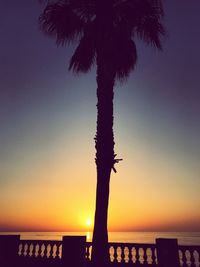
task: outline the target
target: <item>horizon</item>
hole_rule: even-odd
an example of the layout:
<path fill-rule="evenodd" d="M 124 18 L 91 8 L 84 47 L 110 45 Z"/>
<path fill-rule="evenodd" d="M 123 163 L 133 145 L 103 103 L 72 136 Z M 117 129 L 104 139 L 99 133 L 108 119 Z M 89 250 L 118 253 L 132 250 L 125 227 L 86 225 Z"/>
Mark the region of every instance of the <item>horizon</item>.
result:
<path fill-rule="evenodd" d="M 108 231 L 108 233 L 142 233 L 200 233 L 200 231 L 199 230 L 195 231 L 196 230 L 188 231 L 170 230 L 160 231 L 154 230 L 156 231 L 150 230 L 141 230 L 135 231 L 137 230 L 130 231 L 132 230 L 120 231 L 114 231 L 110 230 L 112 231 Z M 3 231 L 5 230 L 1 231 L 0 232 L 1 233 L 93 233 L 93 231 L 92 230 L 88 231 L 87 230 L 83 231 L 79 230 L 75 231 L 49 231 L 45 230 L 41 231 L 30 230 L 13 230 L 11 231 L 7 230 Z"/>

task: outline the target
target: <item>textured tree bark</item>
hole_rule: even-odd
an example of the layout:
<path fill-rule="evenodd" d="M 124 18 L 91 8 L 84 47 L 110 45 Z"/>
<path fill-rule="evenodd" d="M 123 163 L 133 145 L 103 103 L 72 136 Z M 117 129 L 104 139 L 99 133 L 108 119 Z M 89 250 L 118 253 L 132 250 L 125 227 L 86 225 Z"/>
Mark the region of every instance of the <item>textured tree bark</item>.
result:
<path fill-rule="evenodd" d="M 110 62 L 100 55 L 97 55 L 97 86 L 98 84 L 97 93 L 97 97 L 98 101 L 97 106 L 97 131 L 95 139 L 96 143 L 96 155 L 97 177 L 96 202 L 95 218 L 95 222 L 93 234 L 93 241 L 92 260 L 95 265 L 100 266 L 107 264 L 109 260 L 108 242 L 107 221 L 108 215 L 109 193 L 109 188 L 111 171 L 113 167 L 114 163 L 114 145 L 113 122 L 113 99 L 114 95 L 113 91 L 114 83 L 114 72 Z"/>
<path fill-rule="evenodd" d="M 98 33 L 97 42 L 97 78 L 96 76 L 97 84 L 97 130 L 95 139 L 97 176 L 96 201 L 95 220 L 94 225 L 92 255 L 92 261 L 95 266 L 105 267 L 109 261 L 108 240 L 107 222 L 108 216 L 109 194 L 110 177 L 112 168 L 113 168 L 115 155 L 114 154 L 114 145 L 113 122 L 113 105 L 115 73 L 112 61 L 111 51 L 112 47 L 112 9 L 113 7 L 112 0 L 97 0 L 97 20 L 97 29 Z"/>

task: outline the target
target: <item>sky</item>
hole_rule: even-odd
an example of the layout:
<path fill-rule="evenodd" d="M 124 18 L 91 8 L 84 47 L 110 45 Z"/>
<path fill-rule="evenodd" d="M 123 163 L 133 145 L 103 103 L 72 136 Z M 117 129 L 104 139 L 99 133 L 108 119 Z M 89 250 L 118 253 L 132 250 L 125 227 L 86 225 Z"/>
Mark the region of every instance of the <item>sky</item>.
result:
<path fill-rule="evenodd" d="M 36 0 L 2 0 L 0 4 L 0 177 L 0 231 L 84 231 L 92 230 L 95 204 L 96 177 L 94 139 L 96 129 L 96 94 L 95 67 L 90 73 L 75 75 L 68 71 L 68 64 L 75 46 L 65 47 L 56 47 L 54 40 L 43 35 L 38 26 L 38 17 L 42 10 L 42 5 Z M 111 176 L 108 231 L 200 231 L 200 138 L 200 31 L 200 0 L 164 1 L 167 36 L 163 41 L 163 52 L 159 52 L 137 41 L 138 59 L 136 69 L 125 83 L 116 83 L 115 90 L 114 113 L 115 151 L 122 160 L 117 166 L 117 173 Z"/>

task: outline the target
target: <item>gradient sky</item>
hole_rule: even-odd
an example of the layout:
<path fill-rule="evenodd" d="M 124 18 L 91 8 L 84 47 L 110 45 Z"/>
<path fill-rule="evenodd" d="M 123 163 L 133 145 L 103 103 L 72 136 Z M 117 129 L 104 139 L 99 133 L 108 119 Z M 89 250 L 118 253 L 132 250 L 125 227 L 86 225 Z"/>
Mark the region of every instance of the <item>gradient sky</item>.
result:
<path fill-rule="evenodd" d="M 68 231 L 87 230 L 93 226 L 86 226 L 86 220 L 94 217 L 96 177 L 94 141 L 96 122 L 96 95 L 95 68 L 88 74 L 74 75 L 66 70 L 73 48 L 57 48 L 54 41 L 43 35 L 39 30 L 37 19 L 43 8 L 36 0 L 2 0 L 0 4 L 0 183 L 0 231 L 13 230 L 18 231 L 27 230 Z M 125 84 L 116 83 L 115 94 L 115 152 L 124 160 L 117 165 L 118 174 L 112 174 L 109 213 L 109 230 L 150 231 L 200 231 L 200 89 L 200 14 L 200 0 L 182 1 L 165 1 L 165 22 L 168 34 L 164 41 L 164 51 L 160 53 L 137 42 L 139 59 L 136 70 Z"/>

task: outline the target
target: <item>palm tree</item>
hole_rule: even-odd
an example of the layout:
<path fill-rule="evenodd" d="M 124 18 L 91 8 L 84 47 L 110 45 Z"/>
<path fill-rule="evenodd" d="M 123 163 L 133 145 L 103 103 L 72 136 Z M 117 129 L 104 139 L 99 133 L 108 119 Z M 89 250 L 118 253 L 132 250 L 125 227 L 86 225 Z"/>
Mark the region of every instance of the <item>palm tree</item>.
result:
<path fill-rule="evenodd" d="M 94 224 L 92 258 L 93 262 L 98 265 L 106 264 L 109 258 L 108 249 L 107 216 L 108 212 L 109 192 L 109 187 L 111 171 L 116 172 L 115 165 L 121 159 L 117 159 L 114 150 L 113 115 L 113 107 L 114 89 L 115 81 L 120 80 L 122 81 L 127 78 L 136 65 L 137 57 L 136 45 L 134 39 L 138 38 L 155 47 L 161 50 L 161 36 L 164 35 L 165 31 L 161 21 L 163 16 L 162 0 L 55 0 L 47 0 L 47 4 L 39 19 L 40 24 L 44 33 L 55 38 L 57 45 L 65 46 L 75 41 L 79 42 L 71 59 L 68 68 L 76 73 L 89 71 L 95 63 L 97 67 L 96 73 L 97 89 L 97 129 L 95 139 L 96 156 L 97 178 L 96 199 L 95 222 Z"/>

